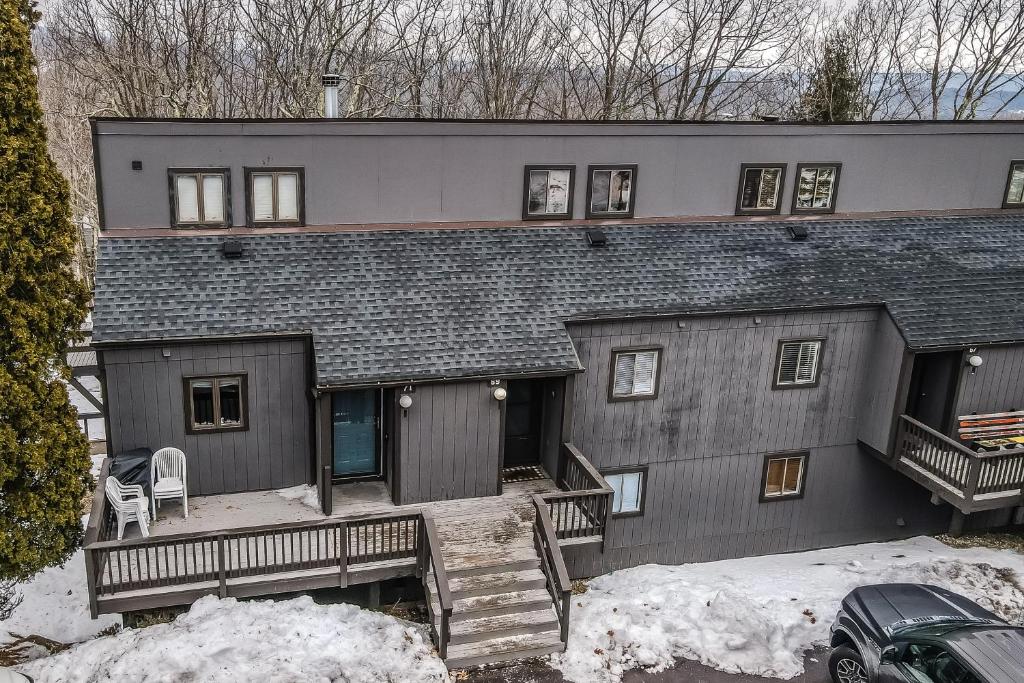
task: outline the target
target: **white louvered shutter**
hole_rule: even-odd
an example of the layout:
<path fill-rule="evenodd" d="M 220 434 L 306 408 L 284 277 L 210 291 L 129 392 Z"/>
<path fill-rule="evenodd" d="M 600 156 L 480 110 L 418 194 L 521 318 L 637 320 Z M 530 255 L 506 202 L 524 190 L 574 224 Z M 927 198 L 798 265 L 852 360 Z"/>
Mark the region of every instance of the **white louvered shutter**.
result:
<path fill-rule="evenodd" d="M 198 190 L 197 179 L 195 175 L 177 175 L 176 182 L 177 222 L 182 223 L 195 223 L 199 222 Z"/>
<path fill-rule="evenodd" d="M 638 395 L 652 395 L 654 390 L 657 360 L 657 351 L 646 351 L 637 353 L 634 372 L 633 394 Z"/>
<path fill-rule="evenodd" d="M 254 174 L 252 177 L 252 189 L 253 219 L 256 221 L 269 221 L 274 220 L 273 203 L 273 176 L 269 174 Z"/>
<path fill-rule="evenodd" d="M 810 383 L 815 380 L 820 342 L 814 341 L 800 343 L 800 355 L 796 375 L 796 383 Z"/>
<path fill-rule="evenodd" d="M 613 391 L 613 396 L 629 396 L 633 390 L 636 355 L 632 353 L 621 353 L 616 357 L 615 373 Z"/>
<path fill-rule="evenodd" d="M 224 189 L 223 185 L 224 179 L 222 175 L 214 174 L 203 176 L 203 222 L 216 223 L 224 222 Z"/>
<path fill-rule="evenodd" d="M 286 174 L 281 174 L 277 176 L 278 192 L 278 220 L 298 220 L 298 174 L 288 173 Z"/>

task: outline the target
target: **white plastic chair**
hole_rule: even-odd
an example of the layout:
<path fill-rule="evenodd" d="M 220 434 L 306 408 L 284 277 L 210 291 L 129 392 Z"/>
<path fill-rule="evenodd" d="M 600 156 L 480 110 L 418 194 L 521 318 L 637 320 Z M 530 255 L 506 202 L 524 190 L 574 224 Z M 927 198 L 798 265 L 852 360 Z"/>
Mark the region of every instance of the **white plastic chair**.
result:
<path fill-rule="evenodd" d="M 117 517 L 118 530 L 117 539 L 122 540 L 125 527 L 129 522 L 138 522 L 143 538 L 149 536 L 148 524 L 150 519 L 147 501 L 141 485 L 123 485 L 115 476 L 108 476 L 105 485 L 105 493 L 108 501 L 115 512 Z"/>
<path fill-rule="evenodd" d="M 159 450 L 153 455 L 151 465 L 152 503 L 152 515 L 155 520 L 158 502 L 162 499 L 181 499 L 184 517 L 188 519 L 186 472 L 186 458 L 184 453 L 177 448 L 167 447 Z"/>

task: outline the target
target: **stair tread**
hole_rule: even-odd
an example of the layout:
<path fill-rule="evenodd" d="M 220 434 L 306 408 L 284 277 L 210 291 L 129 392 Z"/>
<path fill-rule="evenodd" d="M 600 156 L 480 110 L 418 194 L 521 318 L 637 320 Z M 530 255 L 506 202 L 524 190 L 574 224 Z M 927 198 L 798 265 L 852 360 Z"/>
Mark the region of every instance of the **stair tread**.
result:
<path fill-rule="evenodd" d="M 560 627 L 557 615 L 552 607 L 548 607 L 544 609 L 498 616 L 492 616 L 453 622 L 450 626 L 452 635 L 456 635 L 506 630 L 515 628 L 550 624 L 553 631 L 559 631 Z"/>
<path fill-rule="evenodd" d="M 464 592 L 494 588 L 490 592 L 505 592 L 506 587 L 518 584 L 535 582 L 540 581 L 545 583 L 546 577 L 539 568 L 526 570 L 495 572 L 495 573 L 449 578 L 449 589 L 453 595 Z M 432 577 L 428 585 L 432 584 Z"/>
<path fill-rule="evenodd" d="M 488 595 L 471 597 L 458 599 L 453 601 L 453 610 L 457 612 L 465 612 L 539 602 L 551 602 L 550 594 L 544 589 L 530 589 L 525 591 L 517 591 L 501 592 Z"/>
<path fill-rule="evenodd" d="M 495 550 L 475 551 L 468 548 L 463 551 L 445 551 L 443 555 L 446 572 L 451 572 L 466 569 L 475 569 L 493 567 L 499 567 L 520 562 L 535 561 L 539 567 L 540 562 L 535 549 L 531 546 L 504 550 Z"/>
<path fill-rule="evenodd" d="M 556 629 L 549 633 L 535 634 L 527 634 L 453 645 L 448 646 L 447 660 L 453 660 L 512 653 L 521 651 L 552 647 L 562 647 L 560 634 Z"/>

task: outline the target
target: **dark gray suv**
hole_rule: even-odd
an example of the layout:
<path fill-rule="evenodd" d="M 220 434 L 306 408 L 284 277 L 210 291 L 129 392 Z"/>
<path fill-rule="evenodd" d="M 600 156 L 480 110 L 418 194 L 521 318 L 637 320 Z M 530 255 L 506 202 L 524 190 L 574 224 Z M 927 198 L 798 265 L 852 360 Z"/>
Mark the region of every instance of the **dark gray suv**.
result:
<path fill-rule="evenodd" d="M 970 600 L 939 587 L 913 584 L 887 584 L 856 588 L 844 600 L 832 628 L 829 668 L 834 683 L 1024 683 L 1024 629 L 1012 626 Z"/>

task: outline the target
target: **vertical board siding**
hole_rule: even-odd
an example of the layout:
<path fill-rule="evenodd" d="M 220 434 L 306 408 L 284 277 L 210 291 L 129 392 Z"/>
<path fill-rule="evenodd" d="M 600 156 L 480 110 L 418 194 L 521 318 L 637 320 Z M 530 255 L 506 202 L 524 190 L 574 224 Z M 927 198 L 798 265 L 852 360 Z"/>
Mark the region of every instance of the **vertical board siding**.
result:
<path fill-rule="evenodd" d="M 171 445 L 186 452 L 190 495 L 204 495 L 278 488 L 310 483 L 312 454 L 308 386 L 308 358 L 303 340 L 291 339 L 268 342 L 241 342 L 198 344 L 175 344 L 103 351 L 108 387 L 108 407 L 114 439 L 120 451 L 144 446 L 154 450 Z M 248 430 L 186 435 L 183 378 L 194 375 L 236 373 L 247 374 Z M 163 349 L 170 350 L 170 358 L 163 357 Z"/>
<path fill-rule="evenodd" d="M 972 373 L 970 368 L 965 367 L 961 373 L 956 415 L 963 415 L 975 412 L 982 413 L 1005 412 L 1013 409 L 1024 410 L 1024 345 L 981 347 L 975 351 L 983 360 L 983 365 Z"/>
<path fill-rule="evenodd" d="M 860 401 L 858 436 L 861 441 L 882 453 L 888 453 L 890 440 L 894 427 L 894 418 L 900 378 L 906 351 L 906 344 L 888 313 L 881 311 L 871 346 L 870 361 L 863 370 L 865 378 L 864 389 Z M 904 406 L 898 406 L 899 412 L 903 412 Z"/>
<path fill-rule="evenodd" d="M 948 523 L 949 509 L 930 505 L 928 492 L 863 452 L 856 442 L 866 428 L 887 439 L 903 350 L 901 337 L 879 308 L 571 325 L 570 332 L 586 371 L 574 378 L 570 438 L 598 468 L 647 464 L 645 514 L 613 519 L 606 535 L 605 552 L 583 547 L 564 550 L 573 576 L 592 575 L 646 562 L 672 563 L 713 560 L 891 538 L 941 530 Z M 612 348 L 651 345 L 663 347 L 659 395 L 655 400 L 608 402 Z M 779 339 L 825 336 L 819 386 L 780 390 L 771 389 Z M 768 503 L 759 502 L 764 453 L 807 449 L 810 454 L 804 498 Z M 877 408 L 878 415 L 864 418 L 862 406 Z M 881 352 L 886 362 L 875 365 Z"/>
<path fill-rule="evenodd" d="M 500 423 L 500 404 L 492 399 L 488 382 L 462 382 L 456 383 L 418 385 L 413 395 L 413 406 L 407 411 L 397 406 L 399 426 L 400 503 L 405 504 L 493 495 L 497 494 L 497 483 L 501 464 Z"/>

